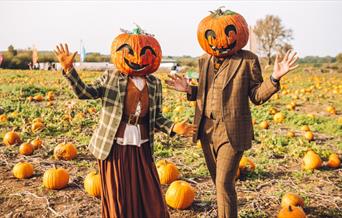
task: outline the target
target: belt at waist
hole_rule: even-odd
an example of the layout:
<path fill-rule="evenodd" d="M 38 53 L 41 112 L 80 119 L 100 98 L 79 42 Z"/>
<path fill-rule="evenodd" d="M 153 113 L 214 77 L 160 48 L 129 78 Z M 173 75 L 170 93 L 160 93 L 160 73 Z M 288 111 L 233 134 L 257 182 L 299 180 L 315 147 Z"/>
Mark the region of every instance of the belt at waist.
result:
<path fill-rule="evenodd" d="M 144 124 L 148 124 L 149 120 L 149 116 L 147 115 L 143 117 L 141 117 L 133 115 L 129 115 L 129 116 L 124 114 L 121 121 L 126 123 L 128 124 L 135 125 L 140 124 L 140 125 Z"/>

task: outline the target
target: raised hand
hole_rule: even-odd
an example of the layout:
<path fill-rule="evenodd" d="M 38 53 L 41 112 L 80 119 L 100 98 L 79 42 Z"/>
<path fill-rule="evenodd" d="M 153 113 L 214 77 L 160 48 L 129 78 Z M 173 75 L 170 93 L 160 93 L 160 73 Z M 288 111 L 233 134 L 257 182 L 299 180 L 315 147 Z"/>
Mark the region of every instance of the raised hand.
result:
<path fill-rule="evenodd" d="M 172 130 L 174 132 L 177 134 L 188 137 L 193 135 L 196 129 L 196 126 L 192 124 L 187 123 L 186 119 L 185 121 L 178 123 L 175 124 Z"/>
<path fill-rule="evenodd" d="M 57 56 L 58 60 L 65 72 L 68 72 L 73 66 L 74 59 L 77 53 L 78 52 L 75 52 L 72 54 L 69 53 L 68 45 L 66 44 L 64 44 L 64 48 L 62 44 L 56 46 L 56 50 L 54 50 L 55 55 Z"/>
<path fill-rule="evenodd" d="M 167 76 L 171 79 L 165 81 L 167 85 L 173 89 L 177 90 L 177 91 L 190 93 L 190 87 L 186 79 L 187 78 L 182 77 L 178 75 L 172 76 L 173 75 L 169 75 Z"/>
<path fill-rule="evenodd" d="M 286 54 L 281 62 L 279 62 L 279 57 L 277 54 L 275 60 L 273 72 L 272 76 L 273 78 L 278 80 L 292 70 L 296 69 L 299 66 L 296 63 L 299 58 L 297 54 L 297 52 L 293 52 L 292 50 L 289 50 Z"/>

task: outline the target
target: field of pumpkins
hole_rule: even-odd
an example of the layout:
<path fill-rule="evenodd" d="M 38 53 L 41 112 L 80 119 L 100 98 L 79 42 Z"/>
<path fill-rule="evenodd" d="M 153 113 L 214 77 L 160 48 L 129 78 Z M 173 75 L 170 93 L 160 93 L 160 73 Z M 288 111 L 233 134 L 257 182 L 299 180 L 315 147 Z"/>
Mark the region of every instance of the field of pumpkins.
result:
<path fill-rule="evenodd" d="M 84 101 L 76 98 L 61 72 L 39 71 L 0 70 L 0 217 L 100 217 L 100 177 L 98 173 L 97 162 L 87 149 L 87 144 L 97 124 L 101 100 Z M 281 91 L 276 94 L 265 104 L 258 106 L 251 105 L 255 135 L 252 149 L 246 151 L 240 163 L 236 185 L 238 196 L 239 216 L 244 218 L 271 217 L 287 218 L 316 217 L 332 218 L 342 217 L 342 74 L 335 72 L 321 73 L 319 68 L 309 65 L 303 65 L 297 70 L 288 74 L 281 82 Z M 190 139 L 177 136 L 170 138 L 161 133 L 156 133 L 154 151 L 157 168 L 166 202 L 169 206 L 171 217 L 216 217 L 215 189 L 204 161 L 200 142 L 192 144 Z M 169 89 L 163 82 L 163 114 L 174 121 L 193 120 L 195 103 L 186 101 L 186 96 Z M 90 83 L 102 73 L 86 71 L 78 73 L 85 82 Z M 167 77 L 167 71 L 161 70 L 154 74 L 164 81 Z M 265 72 L 264 78 L 268 78 L 270 72 Z"/>

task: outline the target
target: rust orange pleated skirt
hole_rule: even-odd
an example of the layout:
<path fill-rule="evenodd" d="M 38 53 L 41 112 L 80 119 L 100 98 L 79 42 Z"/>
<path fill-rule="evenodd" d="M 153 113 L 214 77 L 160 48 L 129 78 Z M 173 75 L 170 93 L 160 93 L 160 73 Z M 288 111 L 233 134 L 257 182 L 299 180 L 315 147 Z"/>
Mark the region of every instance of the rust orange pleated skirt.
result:
<path fill-rule="evenodd" d="M 155 164 L 152 157 L 151 147 L 148 142 L 139 147 L 131 145 L 118 145 L 115 142 L 110 153 L 106 160 L 98 160 L 101 177 L 101 209 L 102 217 L 109 218 L 168 218 L 169 216 L 165 202 L 161 191 L 159 179 Z"/>

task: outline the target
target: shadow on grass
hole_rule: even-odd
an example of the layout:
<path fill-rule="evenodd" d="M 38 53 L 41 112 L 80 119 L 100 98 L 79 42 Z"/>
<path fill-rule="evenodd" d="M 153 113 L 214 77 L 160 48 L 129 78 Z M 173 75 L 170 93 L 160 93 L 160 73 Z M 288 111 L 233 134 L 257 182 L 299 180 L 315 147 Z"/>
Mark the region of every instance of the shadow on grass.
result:
<path fill-rule="evenodd" d="M 321 207 L 317 206 L 319 207 L 305 207 L 305 213 L 311 217 L 320 218 L 335 218 L 342 217 L 342 209 L 340 208 L 331 208 Z"/>

